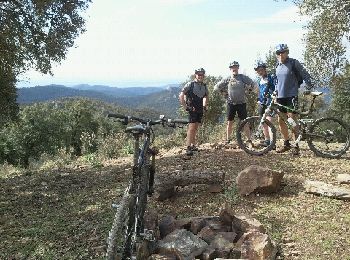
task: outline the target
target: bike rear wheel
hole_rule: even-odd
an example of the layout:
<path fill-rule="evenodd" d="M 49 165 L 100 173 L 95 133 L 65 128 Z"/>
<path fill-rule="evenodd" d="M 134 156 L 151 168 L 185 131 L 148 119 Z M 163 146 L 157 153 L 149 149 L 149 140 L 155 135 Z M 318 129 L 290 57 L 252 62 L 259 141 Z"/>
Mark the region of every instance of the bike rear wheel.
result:
<path fill-rule="evenodd" d="M 262 155 L 267 153 L 275 147 L 276 141 L 276 129 L 272 123 L 268 120 L 265 120 L 264 124 L 260 124 L 261 118 L 258 116 L 252 116 L 254 117 L 249 117 L 243 120 L 239 125 L 237 129 L 236 134 L 237 142 L 240 148 L 249 154 L 254 155 Z M 270 138 L 270 142 L 265 144 L 264 126 L 265 123 L 268 126 Z"/>
<path fill-rule="evenodd" d="M 307 140 L 309 148 L 318 156 L 326 158 L 338 158 L 342 156 L 349 149 L 350 143 L 350 136 L 349 129 L 346 124 L 342 121 L 338 119 L 329 117 L 330 118 L 322 118 L 315 121 L 310 127 Z"/>

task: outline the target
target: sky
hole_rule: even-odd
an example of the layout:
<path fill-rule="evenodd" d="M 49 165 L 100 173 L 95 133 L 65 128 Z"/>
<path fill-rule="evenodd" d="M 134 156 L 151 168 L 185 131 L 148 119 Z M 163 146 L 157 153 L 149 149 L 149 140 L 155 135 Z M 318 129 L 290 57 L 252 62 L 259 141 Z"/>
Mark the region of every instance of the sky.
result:
<path fill-rule="evenodd" d="M 69 86 L 78 84 L 105 85 L 119 87 L 142 86 L 156 86 L 185 82 L 196 68 L 203 67 L 209 76 L 226 76 L 230 74 L 228 64 L 234 60 L 240 62 L 240 72 L 255 77 L 253 68 L 256 60 L 265 57 L 269 50 L 279 43 L 287 43 L 290 49 L 290 56 L 301 60 L 304 47 L 302 40 L 306 19 L 298 15 L 298 9 L 291 1 L 259 0 L 116 0 L 94 0 L 85 14 L 86 20 L 86 32 L 77 38 L 74 48 L 69 49 L 66 59 L 53 67 L 54 76 L 44 75 L 31 71 L 24 75 L 18 86 L 23 87 L 51 84 L 61 84 Z"/>

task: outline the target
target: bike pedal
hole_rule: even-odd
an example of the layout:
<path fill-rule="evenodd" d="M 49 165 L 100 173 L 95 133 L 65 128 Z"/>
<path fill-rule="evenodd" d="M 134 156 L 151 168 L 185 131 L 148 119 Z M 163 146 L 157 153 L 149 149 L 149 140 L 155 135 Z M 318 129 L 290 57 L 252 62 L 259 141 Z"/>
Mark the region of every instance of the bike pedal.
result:
<path fill-rule="evenodd" d="M 151 241 L 149 242 L 154 242 L 156 240 L 154 235 L 154 231 L 152 230 L 144 229 L 144 232 L 139 234 L 141 235 L 139 236 L 142 236 L 144 240 Z"/>

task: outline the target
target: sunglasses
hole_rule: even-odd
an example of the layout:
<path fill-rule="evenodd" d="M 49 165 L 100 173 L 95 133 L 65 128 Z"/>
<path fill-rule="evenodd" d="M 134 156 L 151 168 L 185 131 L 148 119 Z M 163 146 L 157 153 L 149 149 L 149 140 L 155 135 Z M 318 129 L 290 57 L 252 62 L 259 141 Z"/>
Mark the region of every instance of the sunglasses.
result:
<path fill-rule="evenodd" d="M 197 74 L 195 75 L 202 76 L 203 76 L 204 78 L 205 74 Z"/>

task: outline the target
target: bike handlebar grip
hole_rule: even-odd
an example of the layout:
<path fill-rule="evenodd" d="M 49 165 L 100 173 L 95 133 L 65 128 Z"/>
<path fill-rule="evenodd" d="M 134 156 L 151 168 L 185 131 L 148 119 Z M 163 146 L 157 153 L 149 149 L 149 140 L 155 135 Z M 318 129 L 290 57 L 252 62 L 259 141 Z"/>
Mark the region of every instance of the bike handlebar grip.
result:
<path fill-rule="evenodd" d="M 111 117 L 122 119 L 128 119 L 128 117 L 124 115 L 118 114 L 111 114 L 111 113 L 106 116 Z"/>

